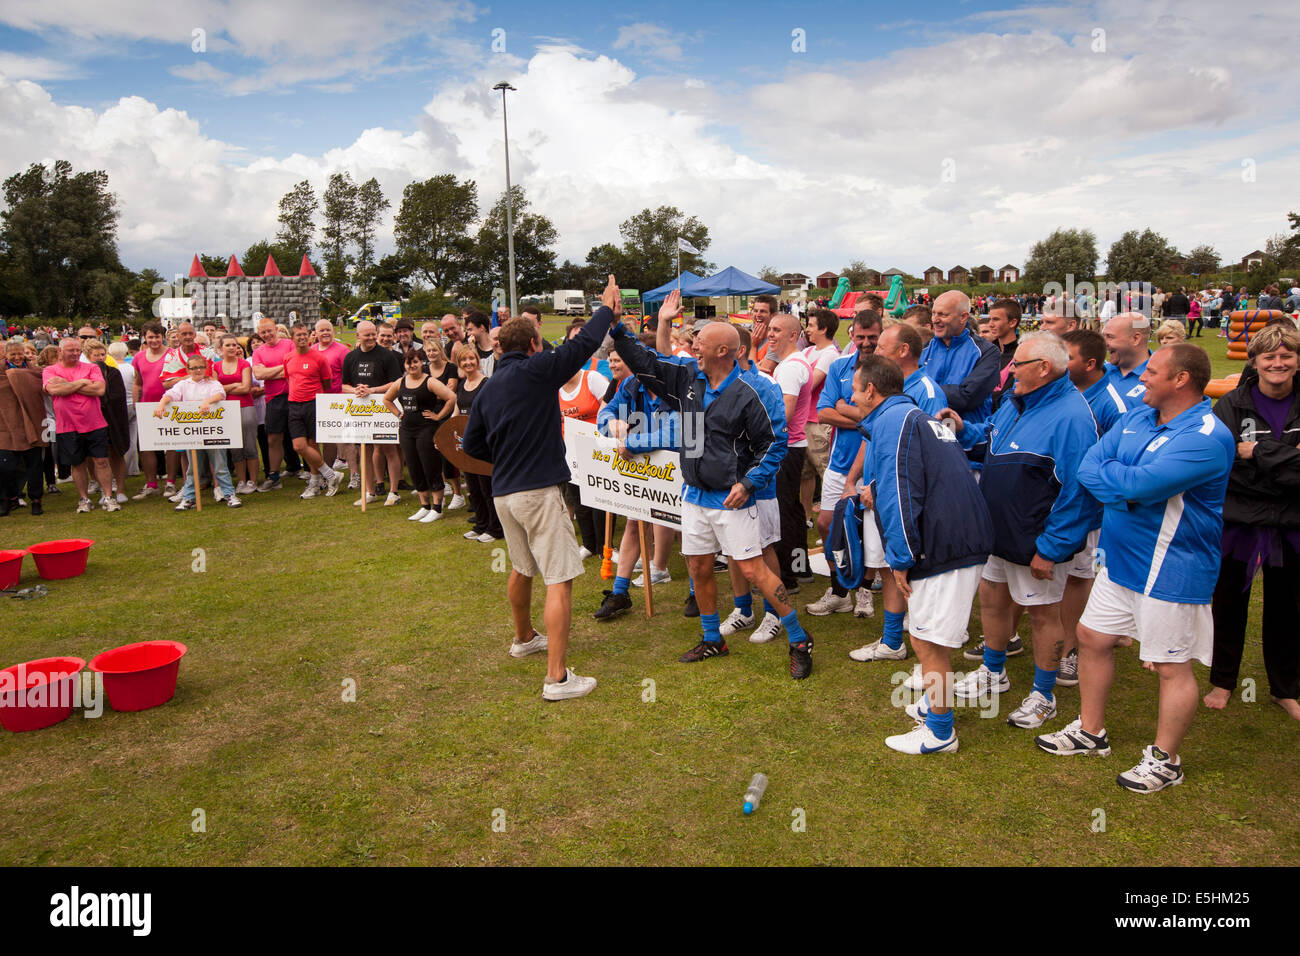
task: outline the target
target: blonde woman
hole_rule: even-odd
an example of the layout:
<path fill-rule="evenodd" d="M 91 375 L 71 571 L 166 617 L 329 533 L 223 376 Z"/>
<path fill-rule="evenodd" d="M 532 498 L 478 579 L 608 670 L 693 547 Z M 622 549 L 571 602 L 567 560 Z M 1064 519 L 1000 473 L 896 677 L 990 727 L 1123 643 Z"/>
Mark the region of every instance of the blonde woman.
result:
<path fill-rule="evenodd" d="M 1158 344 L 1162 347 L 1171 344 L 1177 344 L 1185 341 L 1187 337 L 1187 328 L 1180 320 L 1170 319 L 1161 323 L 1157 328 L 1155 333 Z"/>

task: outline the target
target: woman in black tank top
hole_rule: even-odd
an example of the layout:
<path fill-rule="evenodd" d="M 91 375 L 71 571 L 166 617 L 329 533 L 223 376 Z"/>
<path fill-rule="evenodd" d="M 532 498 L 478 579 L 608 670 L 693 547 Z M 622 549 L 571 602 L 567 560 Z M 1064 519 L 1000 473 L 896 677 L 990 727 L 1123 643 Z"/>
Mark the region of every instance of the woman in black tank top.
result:
<path fill-rule="evenodd" d="M 434 436 L 439 423 L 438 413 L 455 400 L 455 391 L 425 372 L 419 354 L 409 349 L 403 356 L 405 375 L 387 388 L 383 402 L 393 414 L 400 416 L 399 442 L 422 506 L 409 520 L 428 523 L 442 518 L 442 458 L 434 444 Z"/>

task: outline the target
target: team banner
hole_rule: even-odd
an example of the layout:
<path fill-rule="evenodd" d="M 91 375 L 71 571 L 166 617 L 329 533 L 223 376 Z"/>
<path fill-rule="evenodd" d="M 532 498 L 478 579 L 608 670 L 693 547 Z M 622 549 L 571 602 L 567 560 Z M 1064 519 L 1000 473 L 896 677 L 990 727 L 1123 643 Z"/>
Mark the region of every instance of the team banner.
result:
<path fill-rule="evenodd" d="M 153 451 L 177 451 L 195 449 L 215 449 L 239 447 L 243 444 L 239 402 L 228 400 L 212 404 L 206 412 L 200 411 L 202 401 L 169 403 L 162 418 L 155 417 L 154 412 L 160 402 L 142 402 L 138 404 L 136 417 L 139 449 Z"/>
<path fill-rule="evenodd" d="M 323 394 L 316 396 L 316 441 L 321 444 L 360 443 L 397 444 L 399 420 L 384 404 L 381 393 L 372 393 L 364 398 L 345 393 Z"/>
<path fill-rule="evenodd" d="M 564 430 L 572 481 L 578 484 L 582 503 L 595 509 L 617 513 L 629 517 L 681 530 L 681 496 L 683 491 L 679 453 L 662 450 L 625 459 L 617 453 L 617 441 L 598 435 L 592 426 L 576 427 L 568 420 Z"/>

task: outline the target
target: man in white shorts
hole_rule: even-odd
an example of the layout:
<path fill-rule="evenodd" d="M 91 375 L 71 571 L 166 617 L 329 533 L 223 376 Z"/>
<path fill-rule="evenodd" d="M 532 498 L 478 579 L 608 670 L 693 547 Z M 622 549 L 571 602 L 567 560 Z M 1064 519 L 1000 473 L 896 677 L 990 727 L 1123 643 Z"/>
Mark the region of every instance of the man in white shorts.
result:
<path fill-rule="evenodd" d="M 1197 709 L 1199 692 L 1191 662 L 1212 663 L 1213 625 L 1210 604 L 1221 558 L 1222 510 L 1229 472 L 1236 452 L 1235 438 L 1215 415 L 1202 393 L 1211 376 L 1209 358 L 1197 347 L 1182 342 L 1154 352 L 1141 376 L 1143 404 L 1126 413 L 1084 457 L 1077 480 L 1104 505 L 1099 554 L 1103 562 L 1078 628 L 1081 715 L 1061 731 L 1037 737 L 1035 743 L 1047 753 L 1109 755 L 1110 745 L 1104 726 L 1105 709 L 1114 675 L 1113 649 L 1126 637 L 1140 642 L 1140 659 L 1159 676 L 1159 704 L 1155 743 L 1145 748 L 1140 764 L 1116 777 L 1120 787 L 1146 794 L 1183 782 L 1179 749 Z"/>
<path fill-rule="evenodd" d="M 965 454 L 951 432 L 904 395 L 904 374 L 894 362 L 879 356 L 864 356 L 857 370 L 853 398 L 864 417 L 862 427 L 869 435 L 871 481 L 862 494 L 863 503 L 872 506 L 891 575 L 910 606 L 909 633 L 922 670 L 926 697 L 907 712 L 918 723 L 910 732 L 886 738 L 888 748 L 907 754 L 953 753 L 959 750 L 953 715 L 951 652 L 964 642 L 982 566 L 987 559 L 995 537 L 988 509 L 971 473 Z"/>

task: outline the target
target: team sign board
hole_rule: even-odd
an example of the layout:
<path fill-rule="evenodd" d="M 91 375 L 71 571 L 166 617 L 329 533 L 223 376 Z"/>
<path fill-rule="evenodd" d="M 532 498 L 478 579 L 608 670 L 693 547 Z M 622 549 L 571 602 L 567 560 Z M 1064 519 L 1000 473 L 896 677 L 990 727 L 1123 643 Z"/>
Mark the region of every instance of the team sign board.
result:
<path fill-rule="evenodd" d="M 565 424 L 565 437 L 572 482 L 578 484 L 582 503 L 598 510 L 607 511 L 681 530 L 681 497 L 683 490 L 679 453 L 660 451 L 624 458 L 618 454 L 615 440 L 598 435 L 593 427 L 569 420 Z"/>
<path fill-rule="evenodd" d="M 364 443 L 397 444 L 399 420 L 383 403 L 382 393 L 372 393 L 364 398 L 348 394 L 323 394 L 316 396 L 316 439 L 318 443 Z"/>
<path fill-rule="evenodd" d="M 199 411 L 203 403 L 196 401 L 169 404 L 163 418 L 154 417 L 154 409 L 161 403 L 143 402 L 136 405 L 139 450 L 168 451 L 241 447 L 243 443 L 239 401 L 228 400 L 212 404 L 206 412 Z"/>

